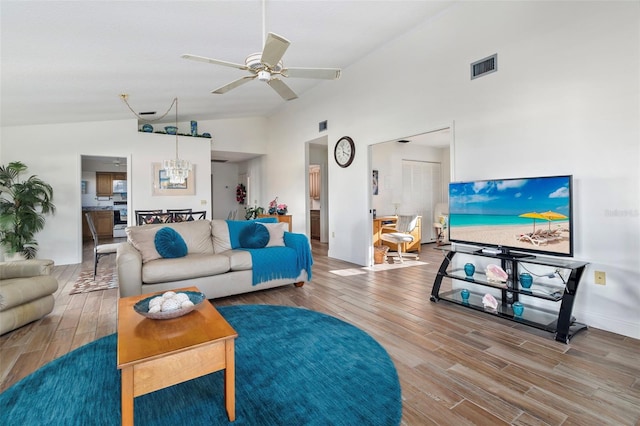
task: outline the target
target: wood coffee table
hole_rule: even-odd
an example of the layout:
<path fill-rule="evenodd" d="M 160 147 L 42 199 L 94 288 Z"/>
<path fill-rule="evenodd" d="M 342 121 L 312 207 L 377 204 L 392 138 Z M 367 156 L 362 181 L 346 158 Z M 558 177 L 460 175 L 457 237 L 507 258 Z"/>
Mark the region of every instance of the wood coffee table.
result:
<path fill-rule="evenodd" d="M 121 383 L 122 425 L 130 425 L 134 424 L 134 398 L 182 382 L 224 369 L 224 384 L 225 406 L 230 421 L 235 421 L 235 379 L 234 344 L 237 333 L 206 299 L 195 310 L 181 317 L 163 320 L 148 319 L 135 312 L 133 306 L 140 300 L 163 292 L 150 294 L 120 298 L 118 303 L 117 328 L 117 367 L 121 370 Z M 187 291 L 200 291 L 195 287 L 175 289 L 174 292 Z"/>

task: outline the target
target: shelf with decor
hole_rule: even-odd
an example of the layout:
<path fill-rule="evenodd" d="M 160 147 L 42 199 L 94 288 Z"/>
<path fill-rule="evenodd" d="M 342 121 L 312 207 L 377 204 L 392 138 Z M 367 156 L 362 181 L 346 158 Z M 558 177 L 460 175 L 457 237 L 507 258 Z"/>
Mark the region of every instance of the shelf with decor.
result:
<path fill-rule="evenodd" d="M 213 137 L 209 134 L 207 133 L 192 135 L 193 134 L 179 133 L 177 135 L 180 136 L 188 137 L 205 138 L 210 139 Z M 145 131 L 141 129 L 137 130 L 141 133 L 152 134 L 160 134 L 165 135 L 176 136 L 176 134 L 175 133 L 170 133 L 163 131 Z"/>
<path fill-rule="evenodd" d="M 550 332 L 555 334 L 555 340 L 566 343 L 580 330 L 586 329 L 587 325 L 577 322 L 572 315 L 573 305 L 579 284 L 588 263 L 580 261 L 549 258 L 539 258 L 531 255 L 517 255 L 506 253 L 494 254 L 468 248 L 455 247 L 445 252 L 445 256 L 436 276 L 432 290 L 430 300 L 436 302 L 442 300 Z M 507 278 L 503 281 L 497 281 L 489 278 L 485 272 L 472 267 L 466 272 L 464 267 L 454 267 L 451 263 L 456 254 L 461 254 L 475 258 L 493 259 L 500 263 L 500 268 L 506 272 Z M 485 295 L 484 289 L 495 289 L 499 294 L 497 308 L 485 307 L 483 299 Z M 472 290 L 456 288 L 440 293 L 442 282 L 446 278 L 454 282 L 471 284 Z M 561 304 L 559 309 L 543 306 L 545 302 L 535 302 L 535 300 Z M 545 274 L 531 274 L 530 269 L 539 268 L 550 271 Z"/>

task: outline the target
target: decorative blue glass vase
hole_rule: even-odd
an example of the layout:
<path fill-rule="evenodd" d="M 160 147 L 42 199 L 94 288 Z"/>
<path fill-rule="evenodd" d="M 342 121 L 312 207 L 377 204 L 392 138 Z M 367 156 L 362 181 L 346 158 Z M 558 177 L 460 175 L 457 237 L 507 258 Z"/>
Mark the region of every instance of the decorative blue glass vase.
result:
<path fill-rule="evenodd" d="M 466 289 L 462 289 L 461 292 L 461 297 L 463 302 L 468 302 L 470 294 L 470 292 Z"/>
<path fill-rule="evenodd" d="M 274 215 L 276 212 L 276 208 L 274 207 L 271 208 L 270 207 L 268 211 L 269 215 Z"/>
<path fill-rule="evenodd" d="M 512 305 L 512 310 L 513 308 L 514 315 L 519 317 L 522 316 L 524 310 L 524 306 L 519 302 L 514 302 Z"/>
<path fill-rule="evenodd" d="M 520 273 L 519 279 L 520 283 L 523 288 L 530 288 L 532 284 L 533 280 L 532 276 L 530 274 L 526 273 L 522 273 L 521 275 Z"/>
<path fill-rule="evenodd" d="M 475 266 L 471 263 L 466 263 L 464 266 L 464 270 L 467 277 L 471 277 L 474 275 L 475 271 Z"/>
<path fill-rule="evenodd" d="M 190 122 L 191 134 L 193 136 L 197 136 L 197 121 L 192 121 Z"/>

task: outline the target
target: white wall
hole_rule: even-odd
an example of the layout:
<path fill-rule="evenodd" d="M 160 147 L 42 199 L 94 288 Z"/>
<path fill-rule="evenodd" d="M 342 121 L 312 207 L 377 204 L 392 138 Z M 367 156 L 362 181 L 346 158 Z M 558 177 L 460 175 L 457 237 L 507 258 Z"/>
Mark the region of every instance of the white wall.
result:
<path fill-rule="evenodd" d="M 640 287 L 637 283 L 640 248 L 639 57 L 639 4 L 633 2 L 462 2 L 436 19 L 385 45 L 355 65 L 344 70 L 341 80 L 322 83 L 317 90 L 306 93 L 269 121 L 270 160 L 267 164 L 268 190 L 287 195 L 289 204 L 303 203 L 303 166 L 290 160 L 283 168 L 281 158 L 303 158 L 302 142 L 317 137 L 317 122 L 327 119 L 329 123 L 330 256 L 365 265 L 371 250 L 365 236 L 370 230 L 367 193 L 371 189 L 366 145 L 426 131 L 455 121 L 455 150 L 451 153 L 456 179 L 492 178 L 558 174 L 574 174 L 576 258 L 592 262 L 578 292 L 574 315 L 589 325 L 640 338 Z M 355 162 L 348 169 L 337 168 L 332 159 L 333 144 L 343 135 L 352 136 L 356 144 Z M 498 52 L 498 72 L 470 82 L 469 63 Z M 607 271 L 607 286 L 594 285 L 593 270 Z"/>

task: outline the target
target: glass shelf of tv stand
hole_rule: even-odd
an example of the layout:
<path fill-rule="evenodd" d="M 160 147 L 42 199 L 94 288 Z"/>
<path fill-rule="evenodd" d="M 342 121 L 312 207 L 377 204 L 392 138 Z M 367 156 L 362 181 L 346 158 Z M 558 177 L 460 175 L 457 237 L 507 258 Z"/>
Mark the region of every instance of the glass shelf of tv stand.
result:
<path fill-rule="evenodd" d="M 444 251 L 451 251 L 453 248 L 457 253 L 462 254 L 472 255 L 509 261 L 516 261 L 520 263 L 524 263 L 542 265 L 558 268 L 567 269 L 576 269 L 584 266 L 588 264 L 588 262 L 574 260 L 555 257 L 549 257 L 541 255 L 520 253 L 517 252 L 502 254 L 483 253 L 481 249 L 457 245 L 453 247 L 450 245 L 438 247 Z"/>
<path fill-rule="evenodd" d="M 559 301 L 563 298 L 564 286 L 556 286 L 551 284 L 535 282 L 529 289 L 522 288 L 518 288 L 510 281 L 500 283 L 488 281 L 485 273 L 476 271 L 472 277 L 467 277 L 462 268 L 458 268 L 444 273 L 443 276 L 453 279 L 470 283 L 494 288 L 510 292 L 547 300 L 554 301 Z"/>
<path fill-rule="evenodd" d="M 521 316 L 514 315 L 511 305 L 503 305 L 499 302 L 496 309 L 485 308 L 482 303 L 483 294 L 470 292 L 468 301 L 463 301 L 460 289 L 440 293 L 439 298 L 449 302 L 457 304 L 485 313 L 522 323 L 532 327 L 550 332 L 556 332 L 557 326 L 558 313 L 545 310 L 537 307 L 533 307 L 526 305 Z"/>

